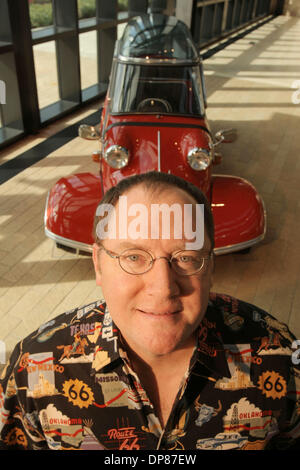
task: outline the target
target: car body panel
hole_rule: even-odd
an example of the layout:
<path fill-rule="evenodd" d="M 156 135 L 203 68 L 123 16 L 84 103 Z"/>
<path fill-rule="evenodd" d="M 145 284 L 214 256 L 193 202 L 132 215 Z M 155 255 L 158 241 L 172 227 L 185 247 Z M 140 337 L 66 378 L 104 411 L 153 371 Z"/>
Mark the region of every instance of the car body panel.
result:
<path fill-rule="evenodd" d="M 45 225 L 46 235 L 50 238 L 54 240 L 59 244 L 79 250 L 92 252 L 94 216 L 97 206 L 102 196 L 100 181 L 100 176 L 89 173 L 82 173 L 60 179 L 49 192 L 45 213 Z"/>
<path fill-rule="evenodd" d="M 207 195 L 211 203 L 215 226 L 215 253 L 220 254 L 245 249 L 259 242 L 265 236 L 265 214 L 263 204 L 254 187 L 245 180 L 237 177 L 225 175 L 213 175 L 211 196 Z M 93 237 L 93 222 L 97 207 L 102 195 L 100 188 L 100 176 L 89 173 L 83 173 L 64 178 L 59 180 L 50 192 L 47 203 L 46 222 L 47 235 L 61 244 L 83 251 L 92 251 Z"/>
<path fill-rule="evenodd" d="M 187 155 L 189 150 L 196 147 L 210 148 L 212 141 L 206 120 L 200 119 L 171 117 L 159 115 L 155 116 L 140 115 L 138 119 L 134 116 L 110 116 L 105 134 L 104 148 L 108 148 L 116 143 L 122 147 L 126 147 L 130 154 L 130 164 L 121 170 L 115 170 L 103 164 L 102 170 L 104 191 L 117 184 L 120 179 L 132 175 L 155 170 L 175 174 L 200 187 L 207 196 L 209 192 L 210 186 L 211 167 L 207 172 L 194 171 L 183 156 Z M 165 158 L 166 154 L 170 158 Z"/>
<path fill-rule="evenodd" d="M 263 201 L 253 186 L 247 180 L 235 176 L 225 175 L 214 175 L 212 178 L 212 189 L 211 204 L 215 226 L 215 253 L 218 254 L 245 249 L 257 243 L 263 239 L 265 235 L 266 225 L 266 215 Z"/>

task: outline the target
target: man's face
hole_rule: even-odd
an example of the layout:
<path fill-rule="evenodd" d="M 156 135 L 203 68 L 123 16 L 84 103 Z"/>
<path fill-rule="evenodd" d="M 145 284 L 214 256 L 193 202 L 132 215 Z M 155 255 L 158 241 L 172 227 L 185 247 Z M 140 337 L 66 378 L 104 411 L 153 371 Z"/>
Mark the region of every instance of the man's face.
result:
<path fill-rule="evenodd" d="M 205 261 L 204 267 L 199 273 L 189 276 L 183 276 L 176 273 L 165 259 L 157 259 L 150 270 L 144 274 L 134 275 L 124 272 L 121 268 L 117 259 L 113 259 L 104 251 L 95 245 L 93 256 L 96 274 L 97 285 L 101 286 L 104 297 L 113 320 L 121 332 L 129 347 L 137 354 L 144 359 L 168 354 L 178 349 L 190 347 L 195 343 L 195 331 L 203 317 L 207 307 L 211 282 L 213 260 Z M 159 238 L 135 239 L 128 235 L 126 239 L 106 239 L 102 242 L 106 249 L 118 254 L 122 253 L 126 248 L 141 248 L 150 252 L 153 257 L 165 257 L 170 258 L 175 252 L 186 249 L 184 223 L 182 219 L 182 238 L 178 240 L 171 223 L 170 239 Z M 171 207 L 175 202 L 182 207 L 182 215 L 184 211 L 184 204 L 195 204 L 195 200 L 185 191 L 175 188 L 168 188 L 154 196 L 141 185 L 131 189 L 126 193 L 128 209 L 137 202 L 146 206 L 151 215 L 151 204 L 167 204 Z M 208 238 L 205 233 L 203 250 L 210 250 L 211 246 Z M 117 218 L 117 227 L 120 221 L 118 212 L 119 202 L 115 207 Z M 133 220 L 124 213 L 121 217 L 127 217 L 127 226 Z M 151 220 L 149 214 L 149 234 L 151 226 Z"/>

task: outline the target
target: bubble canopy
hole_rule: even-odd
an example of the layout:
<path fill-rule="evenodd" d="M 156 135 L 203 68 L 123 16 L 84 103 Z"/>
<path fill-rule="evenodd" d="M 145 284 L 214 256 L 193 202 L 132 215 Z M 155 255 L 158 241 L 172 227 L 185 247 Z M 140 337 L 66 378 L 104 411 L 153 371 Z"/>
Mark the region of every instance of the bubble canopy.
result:
<path fill-rule="evenodd" d="M 124 30 L 122 37 L 117 43 L 115 54 L 119 60 L 127 62 L 156 62 L 161 64 L 165 62 L 169 63 L 173 61 L 175 62 L 194 63 L 200 60 L 199 55 L 188 27 L 181 21 L 174 17 L 160 14 L 150 14 L 136 17 L 129 21 Z"/>

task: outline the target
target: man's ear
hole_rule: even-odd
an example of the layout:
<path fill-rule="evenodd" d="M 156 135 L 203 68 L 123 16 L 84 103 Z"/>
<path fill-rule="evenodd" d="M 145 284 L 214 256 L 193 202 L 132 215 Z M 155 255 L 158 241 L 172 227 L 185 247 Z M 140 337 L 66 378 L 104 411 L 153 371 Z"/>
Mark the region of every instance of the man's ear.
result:
<path fill-rule="evenodd" d="M 96 278 L 96 284 L 100 286 L 101 286 L 101 281 L 102 277 L 99 264 L 99 247 L 95 242 L 93 245 L 93 250 L 92 255 L 95 272 Z"/>

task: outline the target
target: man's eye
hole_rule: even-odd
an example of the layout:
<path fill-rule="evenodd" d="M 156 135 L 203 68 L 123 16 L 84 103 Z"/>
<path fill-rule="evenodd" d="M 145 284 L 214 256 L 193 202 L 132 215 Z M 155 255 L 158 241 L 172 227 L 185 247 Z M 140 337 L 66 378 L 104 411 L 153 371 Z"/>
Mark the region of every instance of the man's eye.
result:
<path fill-rule="evenodd" d="M 134 254 L 129 254 L 125 256 L 124 255 L 124 259 L 128 262 L 135 263 L 137 264 L 138 262 L 139 264 L 144 263 L 146 262 L 146 258 L 142 255 L 137 253 L 132 253 Z"/>
<path fill-rule="evenodd" d="M 135 254 L 133 254 L 128 256 L 125 258 L 129 261 L 134 261 L 132 262 L 138 261 L 140 260 L 140 256 Z"/>
<path fill-rule="evenodd" d="M 197 260 L 196 257 L 195 257 L 184 255 L 185 256 L 180 256 L 179 258 L 179 262 L 187 263 L 190 262 L 195 262 Z"/>

